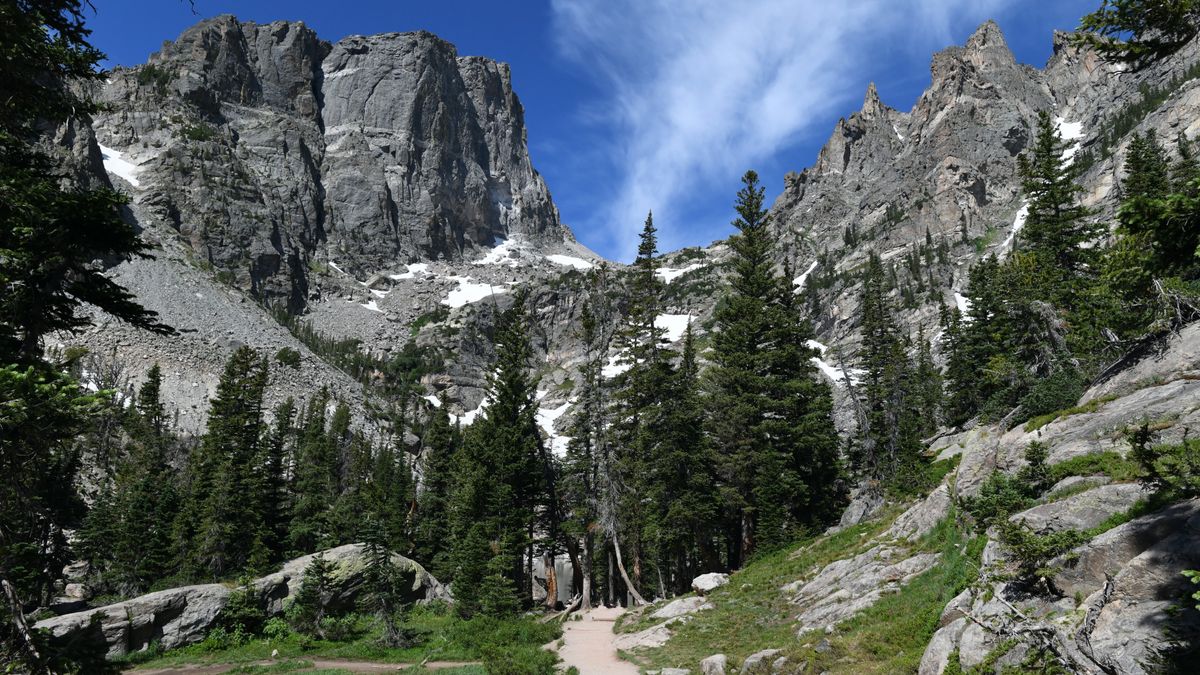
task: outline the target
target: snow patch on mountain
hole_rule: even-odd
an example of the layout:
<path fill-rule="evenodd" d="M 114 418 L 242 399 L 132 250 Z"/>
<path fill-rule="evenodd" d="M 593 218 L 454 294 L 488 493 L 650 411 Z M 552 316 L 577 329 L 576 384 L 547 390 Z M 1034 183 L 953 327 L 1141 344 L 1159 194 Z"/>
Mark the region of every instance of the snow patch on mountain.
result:
<path fill-rule="evenodd" d="M 588 261 L 577 257 L 559 254 L 546 255 L 546 259 L 559 265 L 570 267 L 581 270 L 591 269 L 595 265 Z"/>
<path fill-rule="evenodd" d="M 441 304 L 454 308 L 459 308 L 472 303 L 477 302 L 493 295 L 507 292 L 503 287 L 496 287 L 490 284 L 473 282 L 470 277 L 452 276 L 448 278 L 459 283 L 457 288 L 452 290 Z"/>
<path fill-rule="evenodd" d="M 137 175 L 139 167 L 123 158 L 123 153 L 98 143 L 102 156 L 103 166 L 107 172 L 116 175 L 135 187 L 141 187 Z"/>
<path fill-rule="evenodd" d="M 812 358 L 812 362 L 817 366 L 819 370 L 835 383 L 843 383 L 848 381 L 851 384 L 858 384 L 861 376 L 866 372 L 861 369 L 852 368 L 845 370 L 836 367 L 825 361 L 823 357 L 828 350 L 827 346 L 815 340 L 808 340 L 807 345 L 811 348 L 816 349 L 821 355 Z"/>
<path fill-rule="evenodd" d="M 678 342 L 683 336 L 686 331 L 688 325 L 693 317 L 689 314 L 664 314 L 656 317 L 654 321 L 655 327 L 665 331 L 665 337 L 668 342 L 673 343 Z"/>
<path fill-rule="evenodd" d="M 798 293 L 802 291 L 809 276 L 815 270 L 819 263 L 819 261 L 813 261 L 807 269 L 793 280 L 793 284 L 795 287 L 795 292 Z"/>
<path fill-rule="evenodd" d="M 655 272 L 662 282 L 669 284 L 681 276 L 690 272 L 704 267 L 704 263 L 694 263 L 682 268 L 669 268 L 665 267 L 659 269 Z"/>

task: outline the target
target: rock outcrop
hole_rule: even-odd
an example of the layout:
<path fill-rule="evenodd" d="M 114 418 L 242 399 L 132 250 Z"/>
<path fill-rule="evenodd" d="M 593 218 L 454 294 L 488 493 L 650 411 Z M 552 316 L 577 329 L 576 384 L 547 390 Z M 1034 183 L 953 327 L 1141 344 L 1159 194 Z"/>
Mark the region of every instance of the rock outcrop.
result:
<path fill-rule="evenodd" d="M 157 643 L 165 650 L 199 642 L 217 622 L 221 611 L 228 602 L 235 589 L 222 584 L 207 584 L 167 589 L 114 604 L 39 621 L 34 628 L 47 630 L 53 639 L 66 642 L 92 641 L 106 645 L 108 657 L 115 657 L 147 648 L 152 643 Z M 332 588 L 328 602 L 331 610 L 350 609 L 362 589 L 364 562 L 362 545 L 351 544 L 320 552 L 331 565 Z M 276 573 L 254 580 L 250 585 L 259 595 L 263 608 L 269 616 L 282 614 L 287 603 L 299 592 L 305 568 L 316 555 L 308 555 L 288 562 Z M 419 564 L 400 555 L 393 555 L 393 564 L 413 573 L 414 580 L 409 599 L 413 601 L 452 600 L 448 591 Z"/>

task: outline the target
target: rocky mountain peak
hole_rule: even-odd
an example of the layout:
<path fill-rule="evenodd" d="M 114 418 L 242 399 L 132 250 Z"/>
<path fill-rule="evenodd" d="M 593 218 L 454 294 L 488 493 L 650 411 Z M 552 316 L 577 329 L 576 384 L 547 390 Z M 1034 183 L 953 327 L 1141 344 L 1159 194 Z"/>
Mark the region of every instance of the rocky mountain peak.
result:
<path fill-rule="evenodd" d="M 523 108 L 512 88 L 509 67 L 481 57 L 461 57 L 453 45 L 426 31 L 347 37 L 331 45 L 301 23 L 282 21 L 260 25 L 226 15 L 200 22 L 163 47 L 145 66 L 118 70 L 100 95 L 112 108 L 95 119 L 98 140 L 135 168 L 138 177 L 127 176 L 144 225 L 163 224 L 179 232 L 198 257 L 262 299 L 284 298 L 294 310 L 305 306 L 317 293 L 309 272 L 331 265 L 359 279 L 404 264 L 437 260 L 470 260 L 501 241 L 517 235 L 533 247 L 561 245 L 574 239 L 561 223 L 547 187 L 529 158 Z"/>
<path fill-rule="evenodd" d="M 875 82 L 870 82 L 865 95 L 863 104 L 857 115 L 863 119 L 875 119 L 886 118 L 888 109 L 884 106 L 879 97 Z"/>

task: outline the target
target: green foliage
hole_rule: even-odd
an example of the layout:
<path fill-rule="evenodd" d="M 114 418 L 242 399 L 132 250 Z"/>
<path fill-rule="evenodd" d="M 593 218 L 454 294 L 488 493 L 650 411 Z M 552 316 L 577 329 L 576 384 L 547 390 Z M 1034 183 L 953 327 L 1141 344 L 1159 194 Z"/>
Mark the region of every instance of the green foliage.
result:
<path fill-rule="evenodd" d="M 1182 573 L 1195 585 L 1200 585 L 1200 571 L 1192 570 L 1186 570 Z M 1200 610 L 1200 589 L 1191 595 L 1191 599 L 1196 602 L 1196 608 Z"/>
<path fill-rule="evenodd" d="M 1171 499 L 1185 499 L 1200 495 L 1200 440 L 1185 438 L 1180 444 L 1152 444 L 1149 427 L 1145 424 L 1131 435 L 1131 445 L 1130 458 L 1138 463 L 1142 469 L 1142 481 L 1152 490 Z"/>
<path fill-rule="evenodd" d="M 1084 393 L 1085 387 L 1080 375 L 1074 369 L 1062 369 L 1045 378 L 1039 380 L 1030 386 L 1028 391 L 1019 401 L 1022 411 L 1022 417 L 1038 417 L 1051 414 L 1075 404 Z"/>
<path fill-rule="evenodd" d="M 275 359 L 279 364 L 299 370 L 301 363 L 301 356 L 298 350 L 288 347 L 283 347 L 276 352 Z"/>
<path fill-rule="evenodd" d="M 1023 510 L 1033 505 L 1034 501 L 1027 488 L 1019 479 L 997 471 L 990 475 L 981 487 L 977 495 L 963 500 L 963 507 L 974 516 L 980 530 L 985 530 L 993 524 L 1007 519 L 1009 515 Z"/>
<path fill-rule="evenodd" d="M 1054 421 L 1075 415 L 1095 412 L 1103 405 L 1116 399 L 1116 395 L 1106 395 L 1089 400 L 1086 404 L 1070 407 L 1044 414 L 1037 415 L 1027 421 L 1024 428 L 1027 433 L 1035 431 Z"/>
<path fill-rule="evenodd" d="M 977 580 L 979 563 L 986 537 L 975 537 L 958 525 L 952 514 L 921 542 L 923 549 L 939 552 L 941 557 L 936 565 L 912 580 L 896 592 L 883 596 L 877 603 L 837 626 L 837 631 L 829 639 L 831 648 L 822 654 L 808 648 L 795 654 L 795 660 L 808 660 L 817 671 L 836 671 L 844 663 L 851 662 L 855 673 L 893 673 L 916 672 L 928 642 L 939 626 L 939 619 L 947 603 L 959 593 Z"/>
<path fill-rule="evenodd" d="M 978 529 L 982 531 L 993 525 L 1006 523 L 1010 515 L 1032 506 L 1036 498 L 1055 482 L 1052 471 L 1046 464 L 1048 450 L 1044 444 L 1035 441 L 1030 443 L 1025 452 L 1026 465 L 1014 477 L 999 471 L 993 472 L 984 483 L 976 496 L 962 499 L 963 506 L 976 519 Z"/>
<path fill-rule="evenodd" d="M 183 126 L 180 131 L 181 134 L 184 139 L 195 142 L 204 142 L 212 140 L 216 137 L 216 130 L 211 126 L 202 122 L 194 124 L 188 124 Z"/>
<path fill-rule="evenodd" d="M 997 523 L 999 531 L 998 541 L 1004 546 L 1015 566 L 1015 571 L 1018 580 L 1031 584 L 1041 580 L 1048 580 L 1057 574 L 1057 570 L 1048 566 L 1050 562 L 1086 541 L 1088 537 L 1085 533 L 1075 530 L 1064 530 L 1043 534 L 1034 533 L 1023 521 L 1015 523 L 1004 518 Z"/>
<path fill-rule="evenodd" d="M 291 628 L 300 634 L 321 638 L 325 637 L 323 622 L 326 615 L 326 608 L 332 589 L 332 565 L 319 554 L 314 556 L 305 568 L 300 588 L 295 598 L 286 610 L 287 621 Z"/>
<path fill-rule="evenodd" d="M 877 256 L 871 255 L 864 279 L 862 295 L 863 369 L 862 393 L 865 424 L 852 455 L 855 467 L 866 476 L 890 486 L 911 486 L 910 477 L 921 472 L 923 445 L 920 438 L 936 429 L 941 393 L 936 388 L 930 392 L 929 383 L 917 379 L 918 369 L 928 373 L 933 370 L 928 344 L 922 344 L 918 364 L 911 361 L 906 352 L 907 341 L 899 334 L 888 298 L 882 262 Z"/>
<path fill-rule="evenodd" d="M 239 583 L 239 587 L 231 594 L 226 604 L 221 610 L 217 618 L 216 625 L 232 634 L 253 635 L 260 634 L 267 619 L 263 601 L 258 590 L 253 584 L 253 579 L 245 576 Z"/>
<path fill-rule="evenodd" d="M 1100 8 L 1082 18 L 1079 30 L 1073 38 L 1077 44 L 1089 46 L 1107 59 L 1129 63 L 1140 68 L 1173 54 L 1189 42 L 1200 30 L 1200 3 L 1195 0 L 1103 0 Z"/>
<path fill-rule="evenodd" d="M 167 87 L 174 78 L 173 73 L 168 69 L 152 64 L 146 64 L 138 69 L 136 78 L 139 86 L 147 86 L 153 88 L 160 96 L 166 93 Z"/>
<path fill-rule="evenodd" d="M 1135 460 L 1124 458 L 1120 453 L 1113 451 L 1106 451 L 1078 456 L 1056 464 L 1050 465 L 1048 469 L 1048 481 L 1052 484 L 1070 476 L 1105 475 L 1118 482 L 1136 480 L 1141 474 L 1141 469 Z"/>
<path fill-rule="evenodd" d="M 497 363 L 488 383 L 488 406 L 482 418 L 471 425 L 466 434 L 455 471 L 458 482 L 451 504 L 452 558 L 457 568 L 454 585 L 459 612 L 468 618 L 480 612 L 501 612 L 529 603 L 532 579 L 524 573 L 524 559 L 540 523 L 556 529 L 553 469 L 535 420 L 537 379 L 530 374 L 531 351 L 524 294 L 517 294 L 514 305 L 501 316 L 496 336 Z"/>
<path fill-rule="evenodd" d="M 484 668 L 489 675 L 554 675 L 558 672 L 555 667 L 558 660 L 555 654 L 536 646 L 511 647 L 496 645 L 487 647 L 482 650 Z"/>
<path fill-rule="evenodd" d="M 727 527 L 737 535 L 728 565 L 738 567 L 760 546 L 766 551 L 783 544 L 806 527 L 821 527 L 835 517 L 845 497 L 840 491 L 837 435 L 830 416 L 833 404 L 828 383 L 819 378 L 810 359 L 816 352 L 807 345 L 813 329 L 802 317 L 789 277 L 774 274 L 768 214 L 756 173 L 747 171 L 736 204 L 738 233 L 728 240 L 732 251 L 730 287 L 717 308 L 710 367 L 705 381 L 708 434 L 719 457 Z"/>
<path fill-rule="evenodd" d="M 449 307 L 439 305 L 438 307 L 417 317 L 410 326 L 410 333 L 414 336 L 418 334 L 423 327 L 430 324 L 440 323 L 449 317 L 450 311 Z"/>
<path fill-rule="evenodd" d="M 177 553 L 182 567 L 195 577 L 215 580 L 265 564 L 271 557 L 264 544 L 263 517 L 260 500 L 253 498 L 261 484 L 255 471 L 265 435 L 262 411 L 268 368 L 266 358 L 261 358 L 250 347 L 240 347 L 229 358 L 210 408 L 206 434 L 200 446 L 189 457 L 184 483 L 182 508 L 176 521 Z"/>
<path fill-rule="evenodd" d="M 414 643 L 414 634 L 404 625 L 410 608 L 407 597 L 415 580 L 415 569 L 401 570 L 392 560 L 392 552 L 383 529 L 378 523 L 372 523 L 368 528 L 364 548 L 365 568 L 363 573 L 364 589 L 363 607 L 373 613 L 383 626 L 382 645 L 391 648 L 408 647 Z"/>

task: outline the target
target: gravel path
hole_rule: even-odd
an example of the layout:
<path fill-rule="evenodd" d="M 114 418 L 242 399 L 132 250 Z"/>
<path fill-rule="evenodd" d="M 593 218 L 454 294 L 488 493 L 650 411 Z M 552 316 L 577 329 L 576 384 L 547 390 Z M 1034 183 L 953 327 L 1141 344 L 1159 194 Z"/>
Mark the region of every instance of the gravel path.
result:
<path fill-rule="evenodd" d="M 620 659 L 614 646 L 614 622 L 625 610 L 621 608 L 609 608 L 599 607 L 582 615 L 582 621 L 565 621 L 563 637 L 564 645 L 557 651 L 566 666 L 575 666 L 581 675 L 638 675 L 638 668 L 629 662 Z"/>

